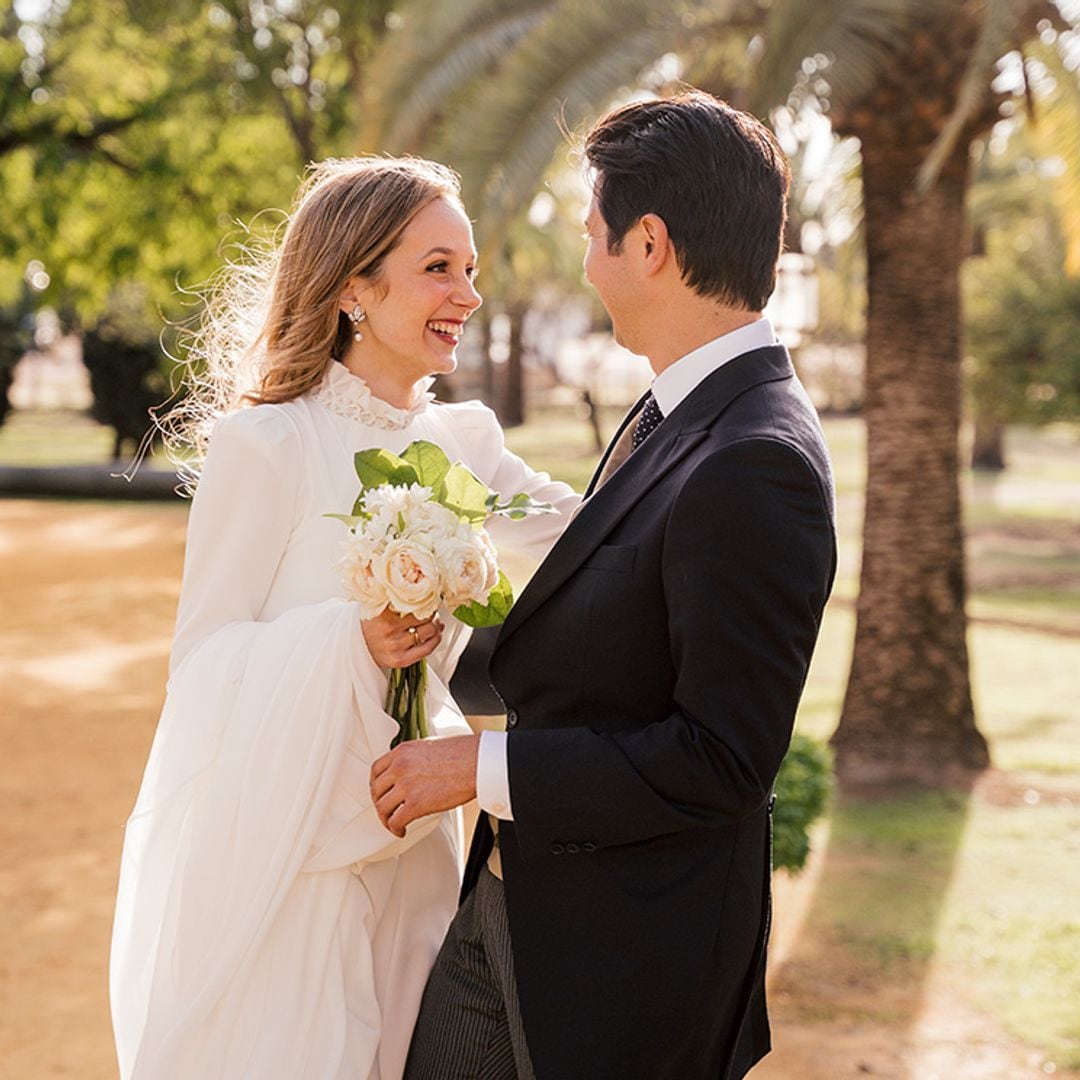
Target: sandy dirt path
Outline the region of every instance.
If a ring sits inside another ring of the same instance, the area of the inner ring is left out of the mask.
[[[134,799],[163,694],[168,646],[181,568],[185,514],[184,507],[0,501],[0,912],[0,1080],[64,1077],[104,1080],[115,1076],[107,997],[107,952],[123,824]],[[775,1053],[753,1075],[761,1080],[843,1080],[850,1078],[984,1078],[998,1080],[1043,1076],[1038,1054],[1006,1037],[988,1018],[965,1005],[955,985],[929,983],[914,1003],[903,986],[867,988],[833,955],[828,976],[834,990],[849,975],[851,1008],[816,1009],[817,975],[793,949],[815,882],[814,867],[797,882],[778,879],[773,971]],[[897,1008],[867,1016],[858,999],[869,992]]]

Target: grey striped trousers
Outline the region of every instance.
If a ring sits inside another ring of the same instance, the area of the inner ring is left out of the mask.
[[[503,884],[484,867],[478,882],[454,918],[426,986],[404,1076],[406,1080],[535,1080],[519,1009]]]

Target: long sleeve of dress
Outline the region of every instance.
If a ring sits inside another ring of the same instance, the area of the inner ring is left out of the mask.
[[[265,409],[236,413],[223,418],[214,433],[190,513],[182,588],[170,664],[171,674],[192,650],[227,623],[258,621],[296,519],[301,465],[300,435],[283,410]]]
[[[547,472],[535,470],[506,447],[503,431],[494,413],[478,402],[471,402],[458,408],[467,409],[467,427],[479,467],[475,471],[491,488],[506,499],[522,491],[538,501],[551,504],[556,512],[515,520],[499,517],[490,519],[487,527],[496,545],[539,559],[543,557],[565,529],[570,516],[581,501],[581,496],[564,482],[553,480]]]

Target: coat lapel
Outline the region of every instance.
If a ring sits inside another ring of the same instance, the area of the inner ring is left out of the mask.
[[[792,377],[794,373],[786,348],[778,345],[759,349],[735,358],[706,378],[578,511],[511,609],[495,645],[496,651],[535,610],[578,569],[642,497],[665,477],[689,452],[706,438],[710,426],[734,399],[755,386]],[[591,493],[615,442],[641,406],[641,401],[628,413],[605,454],[588,489]]]

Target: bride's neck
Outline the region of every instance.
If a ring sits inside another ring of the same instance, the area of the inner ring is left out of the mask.
[[[395,378],[393,373],[364,362],[354,355],[348,355],[342,360],[346,369],[363,380],[370,390],[373,396],[399,409],[410,409],[418,400],[422,392],[422,382],[410,382],[399,377]]]

